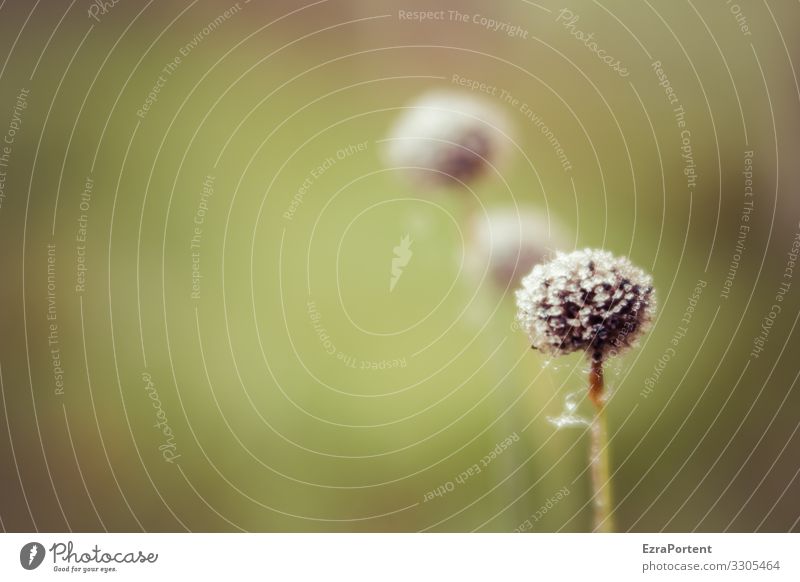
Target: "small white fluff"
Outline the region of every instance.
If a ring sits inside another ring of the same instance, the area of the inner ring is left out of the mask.
[[[495,165],[501,161],[510,149],[509,125],[505,114],[492,104],[472,95],[449,91],[435,91],[426,94],[409,105],[398,119],[389,133],[385,151],[386,162],[390,167],[407,168],[408,174],[418,181],[427,184],[447,183],[455,180],[467,183],[486,172],[489,164]]]
[[[535,265],[554,255],[555,250],[565,248],[567,236],[565,228],[533,207],[524,205],[519,207],[504,207],[491,209],[485,214],[477,214],[472,217],[469,227],[469,240],[467,253],[468,267],[474,275],[481,275],[487,268],[491,278],[497,286],[504,289],[517,286],[523,274],[529,273]]]
[[[583,351],[595,361],[602,361],[607,355],[617,353],[631,346],[648,328],[655,312],[656,302],[651,277],[631,263],[627,257],[616,257],[604,250],[585,249],[566,254],[561,252],[550,262],[535,266],[530,274],[523,279],[521,288],[516,293],[519,323],[528,334],[533,348],[552,355]]]

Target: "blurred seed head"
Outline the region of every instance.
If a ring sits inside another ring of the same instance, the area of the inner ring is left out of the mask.
[[[613,355],[630,347],[648,328],[655,312],[656,304],[651,277],[631,263],[627,257],[615,257],[608,251],[585,249],[567,253],[558,253],[552,261],[535,266],[530,274],[523,279],[521,288],[516,293],[519,323],[528,334],[533,348],[552,355],[559,355],[582,351],[596,361],[601,361],[608,355]]]
[[[533,266],[553,255],[556,249],[563,248],[567,243],[568,235],[563,226],[530,206],[491,208],[487,214],[475,214],[469,224],[469,240],[467,254],[467,268],[477,277],[487,270],[493,282],[502,289],[518,286],[522,276],[530,272]]]
[[[388,166],[408,168],[408,173],[414,180],[425,185],[448,184],[455,180],[468,183],[486,172],[490,164],[495,165],[505,157],[510,147],[508,122],[503,112],[492,104],[472,95],[449,91],[434,91],[424,95],[409,105],[390,130],[385,153]]]

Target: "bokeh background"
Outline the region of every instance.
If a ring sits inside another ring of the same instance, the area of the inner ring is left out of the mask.
[[[610,363],[608,371],[617,528],[622,531],[797,531],[800,512],[797,331],[800,284],[790,251],[800,229],[798,199],[800,7],[796,2],[602,1],[321,1],[59,2],[0,2],[0,133],[7,137],[0,219],[2,239],[0,525],[7,531],[588,531],[591,527],[585,425],[557,428],[552,422],[574,401],[576,417],[587,417],[585,363],[578,356],[547,362],[514,326],[513,290],[502,290],[464,270],[468,213],[499,206],[532,205],[569,231],[568,247],[605,247],[652,272],[660,302],[657,323],[638,348]],[[458,89],[454,75],[503,89],[517,104],[485,94],[515,125],[516,146],[504,166],[469,187],[419,188],[384,163],[382,139],[408,102],[429,89]],[[414,254],[393,292],[388,289],[393,248],[408,234]],[[627,69],[620,76],[570,32],[585,32]],[[543,132],[522,111],[523,103],[551,130],[571,162],[566,170]],[[678,122],[653,63],[658,61],[685,112],[685,129]],[[400,11],[444,10],[443,20],[405,20]],[[457,479],[508,438],[512,442],[477,473]],[[520,28],[514,37],[481,24],[481,16]],[[684,137],[689,141],[697,185],[687,182]],[[745,196],[745,152],[752,152],[752,196]],[[567,28],[562,8],[580,18]],[[761,353],[752,354],[758,335],[766,338]]]

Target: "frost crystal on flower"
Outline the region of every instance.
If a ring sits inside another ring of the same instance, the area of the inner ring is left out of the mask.
[[[413,103],[398,120],[390,132],[385,152],[388,164],[393,167],[406,167],[415,178],[428,183],[445,183],[453,179],[468,182],[486,171],[488,164],[495,164],[502,158],[509,146],[508,125],[505,115],[490,104],[472,96],[448,91],[437,91],[425,95]]]
[[[543,261],[556,249],[563,246],[566,236],[564,228],[532,207],[523,206],[519,208],[512,207],[492,209],[485,215],[477,215],[473,217],[470,227],[470,242],[467,256],[468,266],[476,275],[487,269],[495,284],[502,288],[506,288],[510,285],[517,286],[522,275],[528,273],[534,265]]]
[[[648,328],[655,311],[655,298],[651,277],[635,266],[625,257],[614,257],[611,253],[602,250],[584,249],[567,254],[559,252],[553,261],[535,266],[530,274],[523,279],[521,288],[516,293],[519,324],[528,333],[533,348],[552,355],[583,351],[593,359],[599,361],[632,345]]]

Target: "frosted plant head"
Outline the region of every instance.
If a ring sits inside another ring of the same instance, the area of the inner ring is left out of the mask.
[[[538,265],[522,280],[522,288],[516,292],[519,324],[528,333],[533,348],[552,355],[558,355],[582,351],[597,362],[629,347],[648,329],[655,311],[656,303],[651,277],[635,266],[625,257],[615,257],[608,251],[589,249],[559,254],[552,261]]]
[[[514,206],[492,209],[485,214],[474,214],[469,226],[468,266],[475,275],[482,274],[486,269],[495,284],[504,289],[510,286],[517,286],[522,276],[532,270],[533,266],[553,255],[555,250],[565,246],[567,237],[566,230],[553,219],[531,207],[523,206],[518,208]]]
[[[421,183],[428,184],[446,183],[456,180],[467,183],[484,173],[490,164],[497,164],[509,150],[509,126],[505,115],[490,103],[473,96],[450,91],[436,91],[424,95],[409,105],[390,130],[386,146],[386,160],[389,166],[407,168],[408,174]]]

